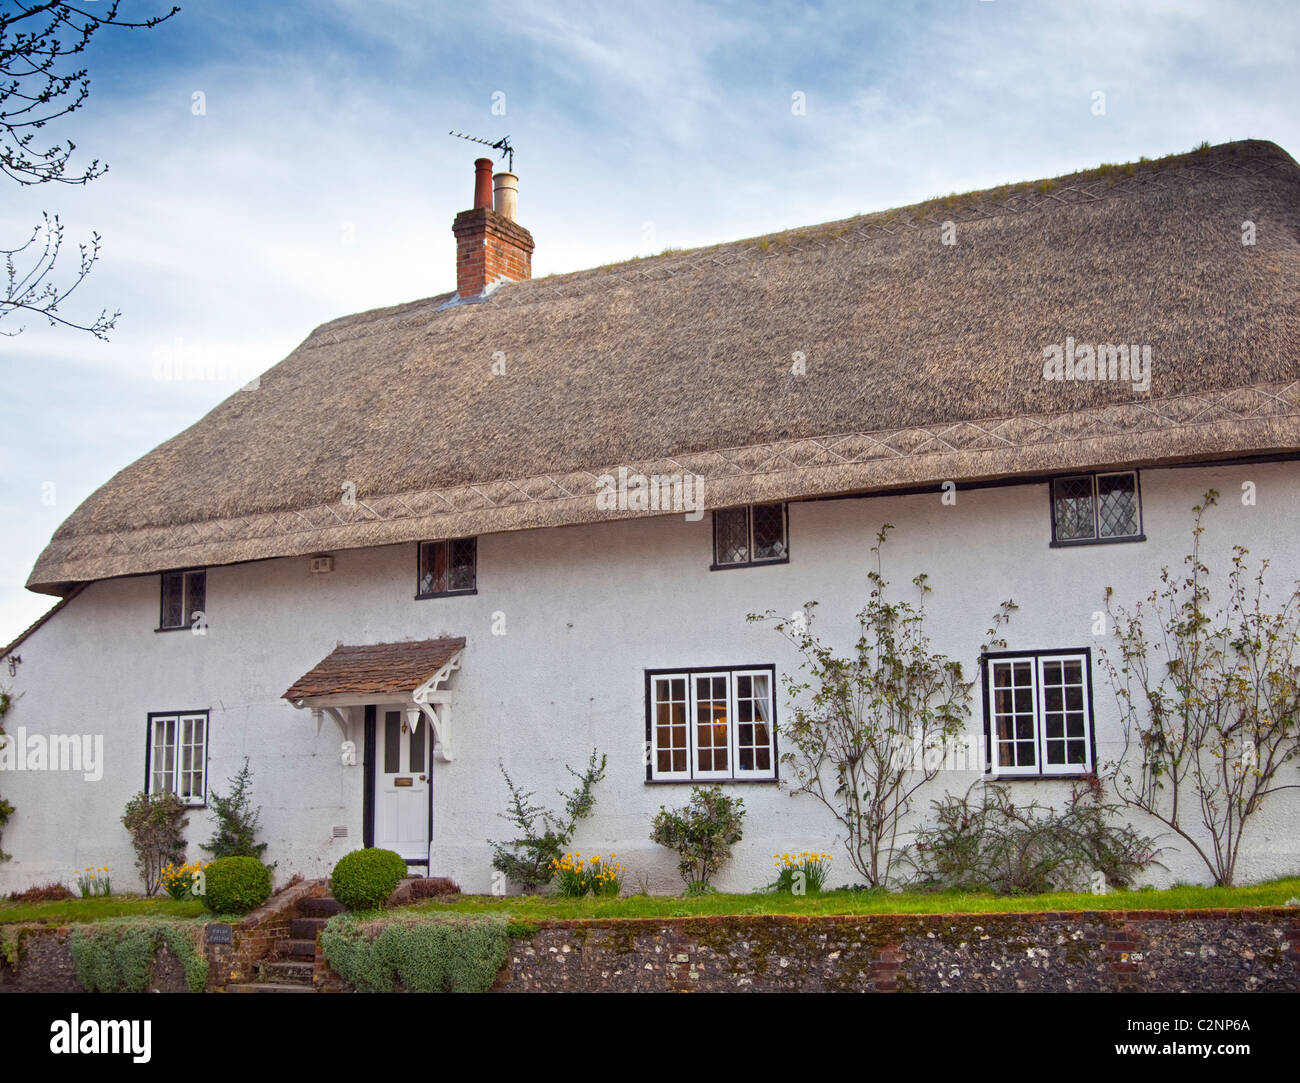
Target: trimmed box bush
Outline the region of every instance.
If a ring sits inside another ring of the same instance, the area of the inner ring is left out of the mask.
[[[343,857],[334,867],[331,880],[332,894],[339,903],[350,910],[371,910],[380,908],[407,874],[406,862],[401,856],[390,850],[375,848],[366,848],[353,851]]]
[[[258,907],[271,896],[271,878],[269,869],[254,857],[227,857],[215,860],[207,865],[203,873],[206,882],[205,905],[215,913],[246,913]]]

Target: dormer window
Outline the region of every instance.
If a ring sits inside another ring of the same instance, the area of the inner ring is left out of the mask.
[[[476,593],[476,537],[419,543],[417,599]]]
[[[164,572],[161,576],[161,598],[159,631],[184,629],[197,625],[206,625],[206,570],[201,570]]]
[[[789,562],[787,505],[777,503],[718,510],[713,513],[714,533],[714,560],[712,570],[772,563]]]

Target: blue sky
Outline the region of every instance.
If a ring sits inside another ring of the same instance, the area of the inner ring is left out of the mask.
[[[104,257],[66,315],[90,317],[104,306],[124,313],[109,344],[31,320],[18,338],[0,338],[0,516],[0,644],[13,637],[51,603],[22,586],[44,543],[77,504],[115,472],[203,415],[250,377],[279,361],[319,323],[344,314],[432,295],[454,288],[452,217],[471,203],[473,146],[448,137],[449,128],[514,141],[520,184],[519,217],[537,239],[534,275],[573,270],[673,247],[703,245],[910,203],[924,198],[1247,137],[1267,138],[1300,155],[1300,4],[1281,2],[948,0],[925,3],[439,3],[393,0],[251,3],[182,3],[182,14],[150,33],[104,32],[90,52],[92,98],[64,129],[87,155],[109,161],[110,173],[84,188],[0,189],[0,246],[27,233],[43,209],[61,214],[73,242],[101,233]],[[173,361],[208,363],[214,379],[157,379]],[[124,0],[121,15],[142,17],[167,5]]]

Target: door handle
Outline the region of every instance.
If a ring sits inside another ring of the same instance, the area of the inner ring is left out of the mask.
[[[419,780],[423,782],[427,780],[425,775],[419,775]]]

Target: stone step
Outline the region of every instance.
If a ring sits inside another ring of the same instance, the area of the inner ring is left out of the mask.
[[[258,964],[261,978],[272,982],[311,984],[313,972],[313,962],[309,960],[296,960],[294,961],[262,962]]]
[[[304,901],[303,910],[306,915],[312,917],[323,917],[327,918],[343,911],[344,907],[331,897],[311,898]]]
[[[311,985],[273,983],[269,982],[260,982],[256,983],[238,983],[227,986],[227,991],[234,993],[314,993],[318,991]]]
[[[275,944],[275,952],[277,957],[281,959],[296,959],[313,960],[315,956],[316,941],[314,937],[308,938],[277,940]]]
[[[296,940],[313,940],[325,925],[328,919],[321,917],[304,917],[302,918],[292,918],[291,923],[291,936]]]

